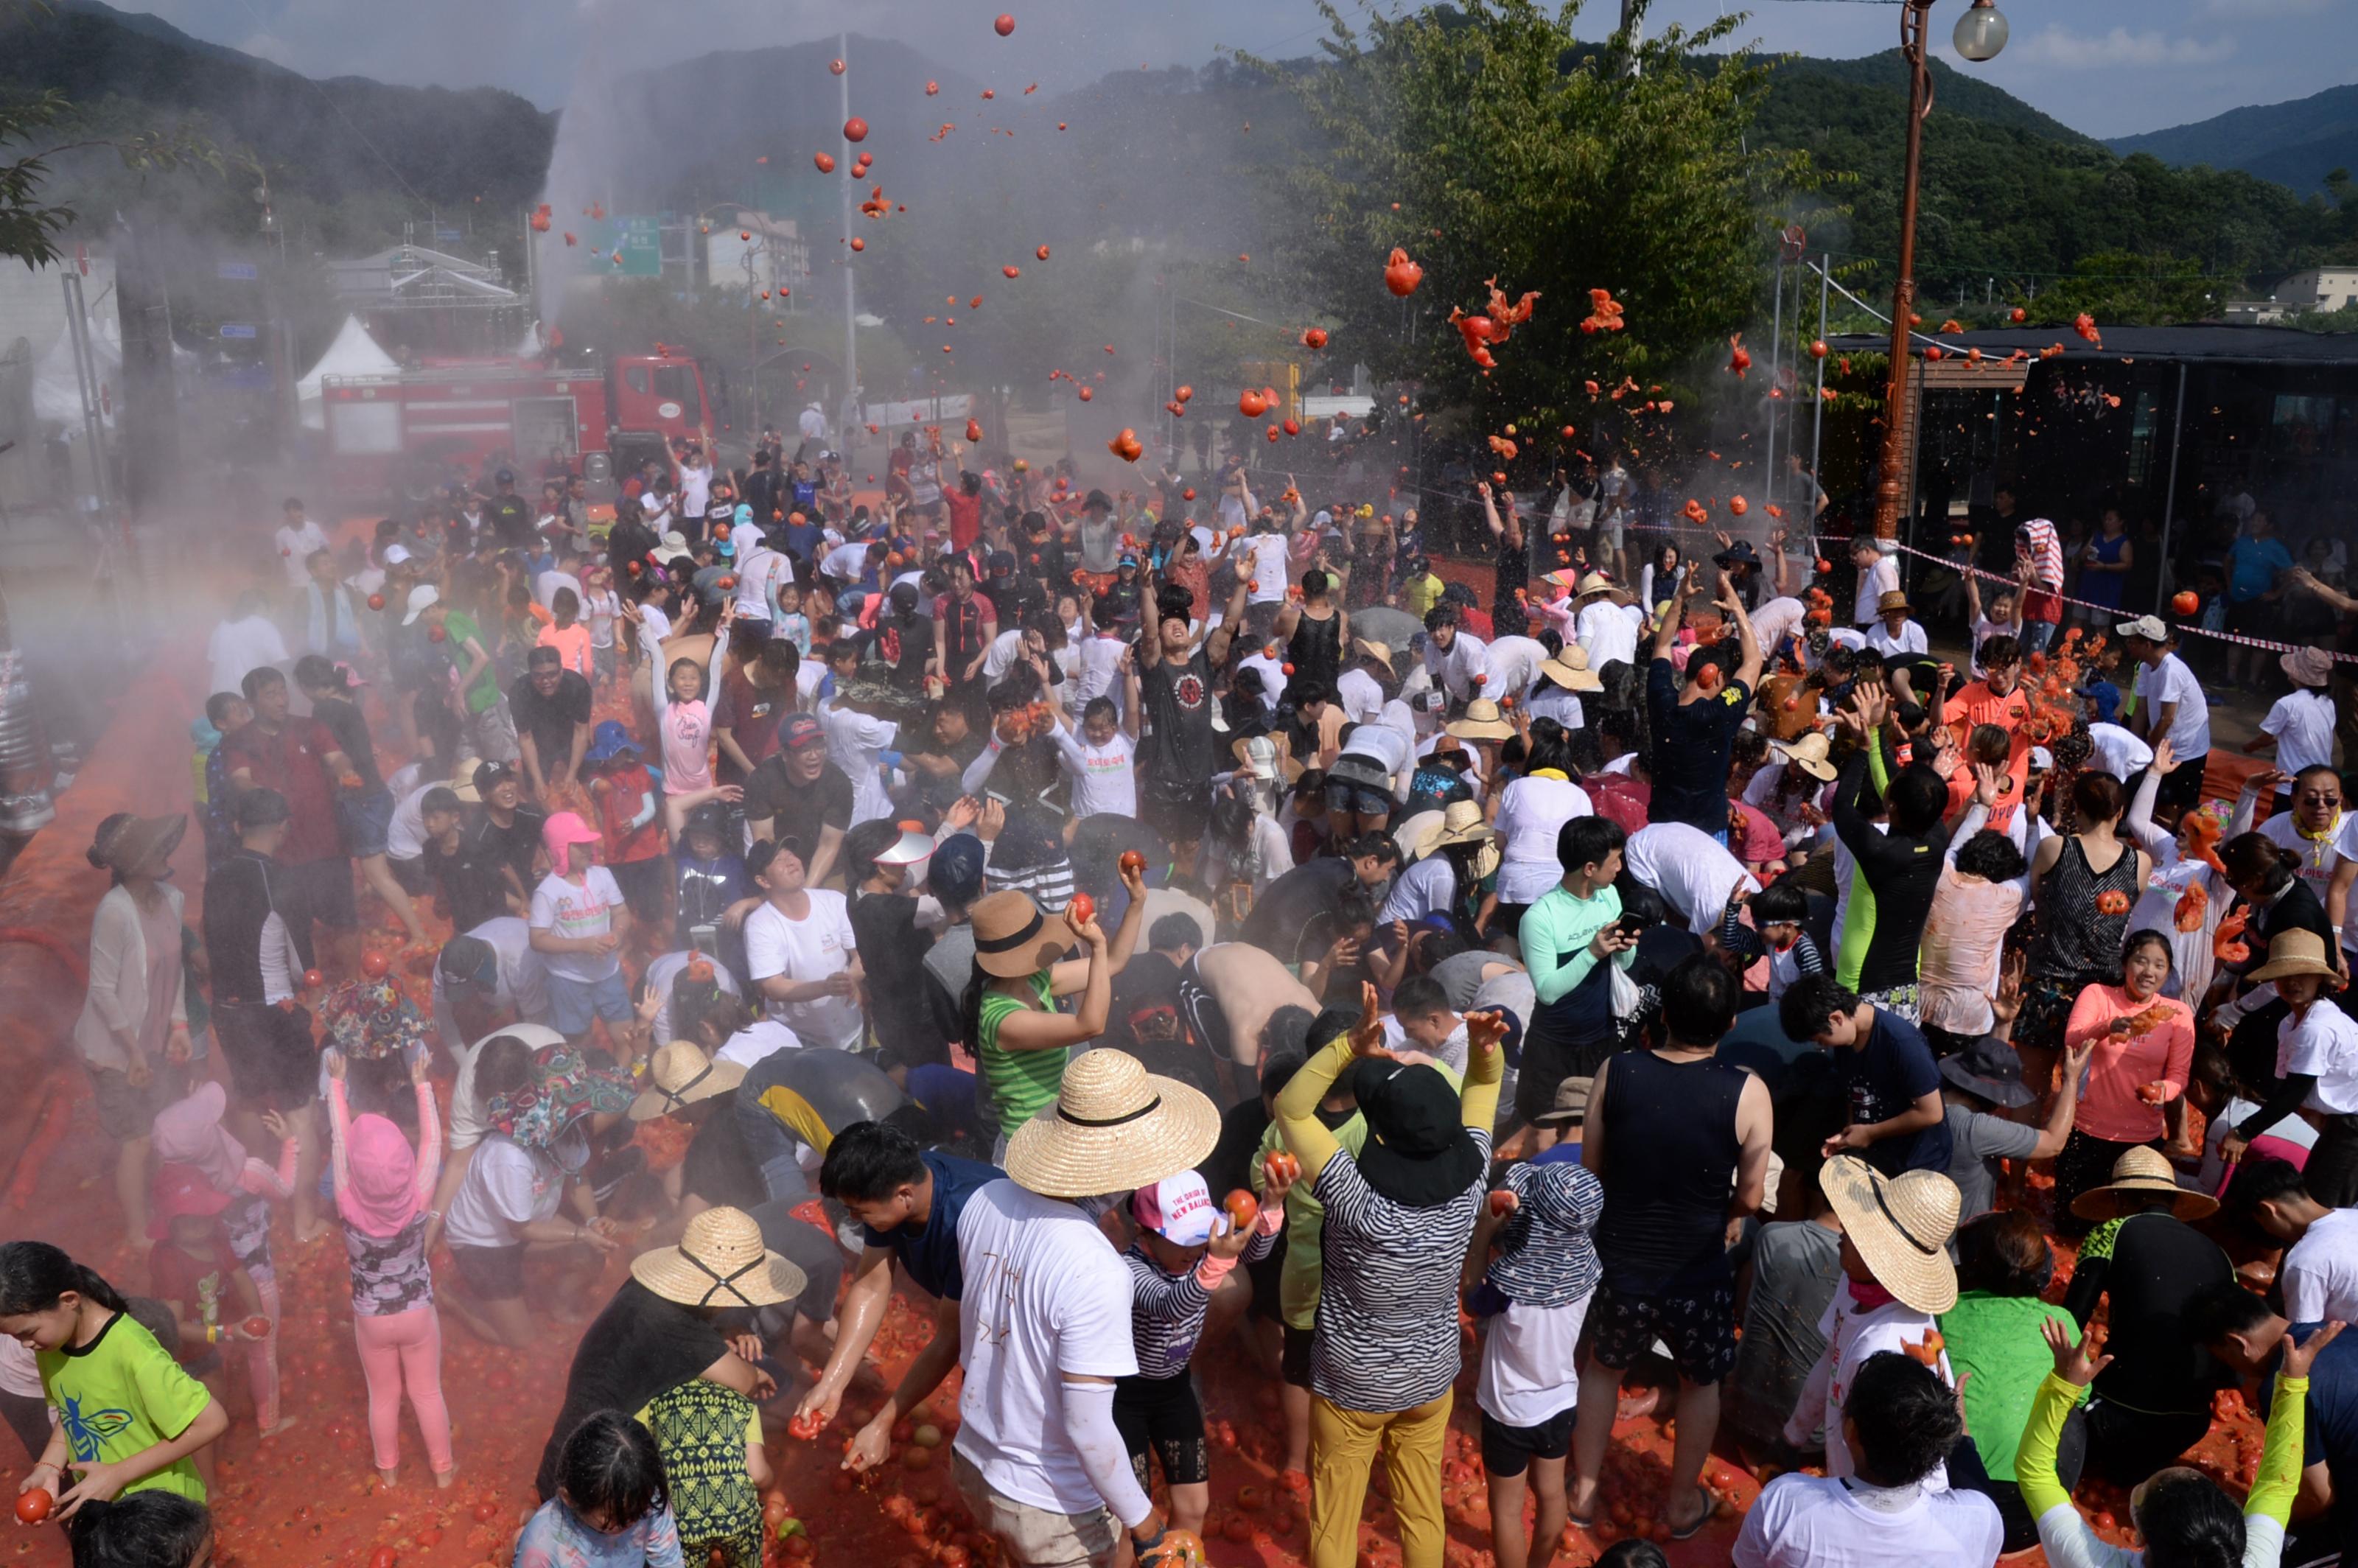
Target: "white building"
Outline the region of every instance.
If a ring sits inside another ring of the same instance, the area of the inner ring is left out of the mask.
[[[2330,312],[2339,310],[2358,300],[2358,267],[2312,268],[2289,276],[2272,290],[2275,302],[2288,310]]]
[[[808,244],[799,238],[796,222],[746,209],[729,221],[715,213],[702,222],[708,287],[718,290],[767,291],[772,309],[799,308],[811,274]]]

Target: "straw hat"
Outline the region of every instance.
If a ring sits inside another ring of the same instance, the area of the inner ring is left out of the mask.
[[[1599,691],[1603,689],[1601,678],[1590,668],[1586,651],[1577,643],[1566,642],[1556,656],[1540,663],[1539,674],[1557,686],[1575,693]]]
[[[1581,597],[1613,591],[1615,585],[1600,572],[1592,571],[1580,578],[1575,593]]]
[[[462,754],[456,762],[447,785],[462,804],[471,805],[481,804],[481,795],[474,778],[478,759],[471,754]]]
[[[745,1068],[734,1063],[708,1060],[700,1047],[687,1040],[674,1040],[654,1053],[650,1076],[653,1087],[638,1094],[629,1108],[630,1120],[640,1121],[651,1119],[734,1089],[744,1079]]]
[[[2158,1192],[2174,1196],[2171,1216],[2189,1222],[2209,1217],[2221,1206],[2214,1196],[2180,1187],[2169,1158],[2150,1148],[2140,1145],[2125,1150],[2114,1162],[2112,1182],[2081,1194],[2071,1206],[2073,1215],[2094,1222],[2113,1218],[2117,1206],[2108,1195],[2117,1192]]]
[[[1449,735],[1462,740],[1476,741],[1502,741],[1516,734],[1514,726],[1504,718],[1498,703],[1487,697],[1477,697],[1470,701],[1463,718],[1448,722],[1444,728]]]
[[[147,817],[125,816],[102,825],[102,832],[88,853],[92,862],[126,875],[135,874],[160,860],[168,860],[184,836],[189,819],[185,814]]]
[[[1905,591],[1895,589],[1883,592],[1877,600],[1877,615],[1898,612],[1909,612],[1912,609]]]
[[[797,1298],[808,1281],[803,1271],[781,1255],[765,1248],[758,1223],[743,1210],[721,1206],[702,1211],[688,1221],[679,1245],[644,1251],[631,1261],[631,1274],[641,1285],[665,1300],[693,1307],[754,1307],[778,1304]]]
[[[1389,645],[1375,639],[1357,637],[1353,639],[1353,654],[1357,657],[1376,660],[1389,668],[1392,662],[1393,653]]]
[[[1954,1306],[1958,1293],[1954,1268],[1945,1249],[1957,1226],[1961,1199],[1955,1184],[1941,1173],[1916,1169],[1887,1178],[1855,1155],[1843,1154],[1823,1165],[1819,1180],[1852,1242],[1874,1273],[1876,1280],[1901,1303],[1921,1313],[1940,1314]]]
[[[1439,821],[1426,828],[1417,842],[1414,858],[1420,859],[1453,846],[1487,841],[1495,837],[1495,829],[1484,818],[1480,804],[1471,801],[1459,801],[1449,804]]]
[[[1028,1190],[1053,1197],[1079,1197],[1136,1190],[1192,1167],[1211,1151],[1219,1135],[1219,1113],[1208,1097],[1178,1080],[1148,1074],[1137,1058],[1119,1050],[1097,1049],[1075,1056],[1065,1067],[1057,1101],[1015,1130],[1002,1164],[1009,1177]]]
[[[1061,959],[1071,946],[1071,933],[1061,924],[1052,928],[1035,901],[1021,889],[1010,889],[988,895],[971,906],[969,916],[974,933],[977,964],[993,977],[1011,979],[1034,974]]]
[[[2280,655],[2279,665],[2296,686],[2320,687],[2330,685],[2335,662],[2331,654],[2321,647],[2306,646]]]
[[[1772,744],[1771,750],[1785,762],[1799,769],[1810,777],[1827,783],[1835,778],[1837,771],[1831,762],[1831,744],[1824,733],[1812,731],[1790,742]]]
[[[2245,977],[2247,982],[2255,984],[2289,976],[2316,975],[2339,982],[2340,975],[2327,954],[2324,942],[2311,931],[2293,928],[2279,934],[2269,942],[2267,962]]]

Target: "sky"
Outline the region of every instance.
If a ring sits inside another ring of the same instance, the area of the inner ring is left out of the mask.
[[[844,27],[903,39],[950,60],[996,49],[1050,89],[1077,86],[1116,69],[1206,62],[1219,48],[1285,57],[1311,52],[1325,27],[1310,0],[153,0],[154,14],[201,38],[243,49],[317,77],[356,73],[399,83],[505,87],[551,108],[565,103],[584,69],[598,76],[723,49],[796,43]],[[2094,136],[2127,135],[2208,118],[2235,107],[2301,98],[2358,76],[2358,3],[2329,0],[2000,0],[2014,31],[1999,59],[1971,70],[2066,124]],[[1877,52],[1898,43],[1898,6],[1872,0],[1757,0],[1740,36],[1767,49],[1843,58]],[[1656,0],[1650,26],[1706,22],[1733,8],[1709,0]],[[1618,22],[1617,0],[1589,0],[1579,31],[1598,38]],[[1949,33],[1965,0],[1938,0],[1931,31],[1951,64]],[[1018,31],[1003,43],[987,30],[1001,5],[1013,7]],[[1348,15],[1400,0],[1338,0]]]

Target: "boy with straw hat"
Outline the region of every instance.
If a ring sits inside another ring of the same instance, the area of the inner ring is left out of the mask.
[[[1819,1181],[1844,1228],[1841,1260],[1847,1284],[1836,1292],[1821,1325],[1828,1343],[1781,1434],[1789,1444],[1801,1448],[1823,1421],[1828,1477],[1851,1477],[1857,1469],[1844,1432],[1844,1409],[1854,1379],[1869,1357],[1897,1351],[1933,1368],[1946,1383],[1954,1383],[1934,1320],[1955,1304],[1958,1288],[1947,1245],[1956,1227],[1961,1199],[1955,1184],[1937,1171],[1911,1170],[1889,1178],[1854,1154],[1840,1154],[1822,1166]]]
[[[1116,1379],[1139,1374],[1132,1326],[1132,1275],[1096,1222],[1127,1195],[1189,1169],[1210,1152],[1219,1135],[1219,1114],[1208,1098],[1175,1080],[1148,1075],[1134,1056],[1099,1049],[1076,1057],[1064,1067],[1056,1098],[1016,1129],[1006,1152],[1006,1175],[970,1195],[957,1223],[960,1266],[967,1283],[958,1315],[964,1379],[953,1462],[958,1491],[1019,1567],[1082,1563],[1109,1568],[1119,1550],[1118,1519],[1141,1560],[1151,1561],[1166,1523],[1137,1480],[1113,1412]]]
[[[2338,1005],[2320,1005],[2328,989],[2339,989],[2343,979],[2323,941],[2314,931],[2297,927],[2281,932],[2269,943],[2267,961],[2245,978],[2255,985],[2271,985],[2290,1010],[2278,1023],[2276,1070],[2280,1087],[2271,1103],[2299,1090],[2299,1112],[2320,1130],[2304,1172],[2309,1191],[2330,1208],[2358,1203],[2358,1022]],[[2272,1124],[2255,1114],[2227,1136],[2221,1156],[2231,1162],[2240,1159],[2251,1138]],[[2246,997],[2243,1006],[2250,1011],[2254,999]]]

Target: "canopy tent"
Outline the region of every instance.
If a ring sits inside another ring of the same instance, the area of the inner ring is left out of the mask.
[[[35,368],[32,389],[34,416],[38,420],[55,422],[79,431],[84,416],[81,378],[77,374],[74,345],[70,331],[60,331]],[[122,364],[119,344],[94,330],[90,341],[100,380],[102,422],[112,427],[114,410],[108,405],[120,404]]]
[[[322,388],[325,377],[346,378],[399,373],[401,366],[373,339],[355,316],[348,316],[332,342],[297,384],[301,423],[308,428],[323,431],[325,425]]]

